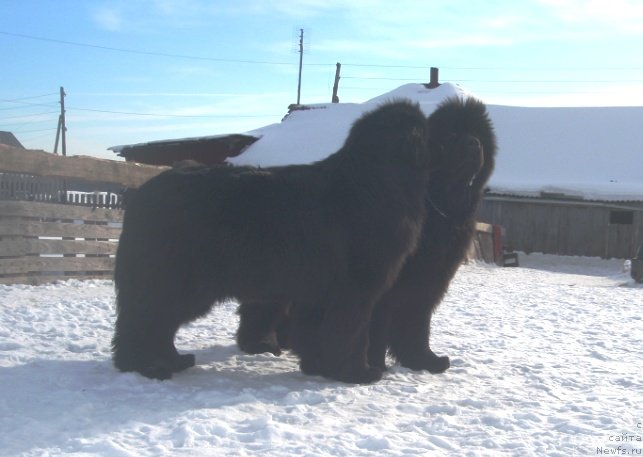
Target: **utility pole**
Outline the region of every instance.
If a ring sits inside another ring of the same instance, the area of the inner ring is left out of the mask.
[[[340,79],[341,63],[338,62],[336,65],[336,71],[334,83],[333,87],[332,102],[333,103],[339,103],[338,91],[339,81]]]
[[[297,105],[301,104],[300,103],[301,85],[302,74],[303,56],[303,46],[304,28],[300,29],[299,50],[300,57],[299,60],[299,75],[298,80],[297,101]]]
[[[59,140],[62,133],[62,155],[66,157],[66,134],[65,111],[64,98],[66,95],[62,86],[60,88],[60,98],[61,112],[59,116],[58,126],[55,143],[54,150],[54,154],[57,154]]]

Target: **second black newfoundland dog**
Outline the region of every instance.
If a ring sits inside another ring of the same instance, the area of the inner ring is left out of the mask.
[[[395,284],[379,301],[373,314],[370,335],[369,364],[384,370],[387,348],[400,365],[416,370],[427,370],[432,373],[441,373],[450,367],[448,356],[437,356],[430,348],[429,340],[432,315],[444,296],[453,277],[465,258],[475,231],[475,214],[486,183],[493,170],[497,146],[494,131],[484,104],[474,98],[449,100],[437,108],[428,118],[428,129],[432,165],[428,192],[426,197],[427,219],[418,249],[407,261]]]
[[[417,370],[427,370],[432,373],[441,373],[450,367],[449,357],[439,357],[430,348],[429,341],[431,317],[447,290],[450,282],[465,257],[475,231],[475,213],[486,183],[493,170],[496,151],[496,140],[493,128],[484,104],[474,98],[462,99],[445,100],[427,119],[431,167],[429,185],[425,199],[427,218],[417,251],[408,259],[394,285],[386,291],[375,306],[372,317],[368,355],[369,365],[384,370],[387,350],[401,365]],[[238,309],[241,318],[237,338],[239,348],[250,353],[269,352],[280,354],[280,348],[289,347],[289,307],[275,303],[271,307],[251,308],[243,305]]]
[[[114,279],[117,292],[117,316],[112,344],[114,365],[122,371],[135,371],[151,378],[166,379],[196,363],[193,354],[179,354],[174,344],[175,333],[184,324],[206,314],[215,302],[235,298],[247,309],[270,309],[276,303],[289,310],[289,344],[299,356],[302,371],[352,383],[369,383],[381,378],[381,368],[370,366],[367,359],[368,334],[372,307],[394,282],[408,257],[415,252],[425,219],[429,156],[426,133],[426,119],[417,105],[402,101],[385,104],[355,121],[342,149],[316,164],[259,169],[244,167],[180,167],[164,172],[138,188],[128,202],[116,258]]]

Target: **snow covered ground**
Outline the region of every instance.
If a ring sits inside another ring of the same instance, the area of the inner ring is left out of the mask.
[[[252,456],[383,456],[444,455],[496,456],[643,455],[643,287],[633,284],[620,261],[533,255],[521,257],[521,268],[505,269],[481,264],[463,265],[435,319],[434,350],[452,356],[452,369],[438,376],[393,367],[379,384],[358,387],[300,374],[294,356],[244,355],[233,343],[237,320],[233,302],[219,306],[209,316],[179,331],[178,349],[196,353],[198,366],[165,382],[151,381],[134,374],[118,374],[111,365],[109,347],[114,317],[114,296],[111,281],[70,281],[44,286],[0,286],[0,456],[52,456],[70,454],[81,456]]]

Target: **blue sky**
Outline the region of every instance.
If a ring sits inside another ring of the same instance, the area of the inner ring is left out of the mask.
[[[59,109],[58,94],[60,86],[65,86],[68,153],[114,158],[109,146],[162,139],[242,132],[280,121],[297,96],[298,30],[304,28],[304,58],[301,103],[330,102],[336,62],[343,63],[338,96],[342,102],[362,102],[409,82],[428,82],[430,66],[440,67],[440,80],[457,83],[488,103],[527,106],[643,106],[643,2],[636,0],[489,0],[485,1],[399,0],[232,0],[113,0],[109,1],[43,0],[0,0],[0,54],[2,58],[0,93],[0,130],[12,131],[26,147],[53,151]]]

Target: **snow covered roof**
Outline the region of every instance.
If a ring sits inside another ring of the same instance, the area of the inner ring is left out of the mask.
[[[554,193],[589,200],[614,201],[643,201],[643,107],[547,108],[534,108],[487,105],[495,127],[499,146],[496,168],[489,182],[490,191],[496,194],[523,196],[539,196],[543,193]],[[346,103],[310,105],[309,109],[293,111],[280,123],[268,126],[246,133],[261,138],[236,157],[227,160],[233,164],[266,166],[313,162],[323,158],[341,147],[353,121],[365,112],[385,101],[405,98],[418,102],[425,113],[430,114],[440,102],[449,97],[471,95],[459,86],[447,82],[436,88],[428,90],[423,84],[407,84],[361,104]]]
[[[183,138],[179,139],[159,140],[138,143],[134,144],[113,146],[106,149],[108,149],[120,155],[129,149],[147,146],[164,146],[178,144],[198,143],[207,142],[211,140],[221,140],[233,137],[243,137],[248,136],[241,134],[217,134],[219,135],[204,136]]]
[[[497,131],[499,146],[496,169],[490,180],[490,189],[493,193],[526,196],[537,196],[544,192],[582,198],[586,200],[617,201],[643,201],[643,107],[546,108],[534,108],[499,106],[489,106],[489,112]]]

